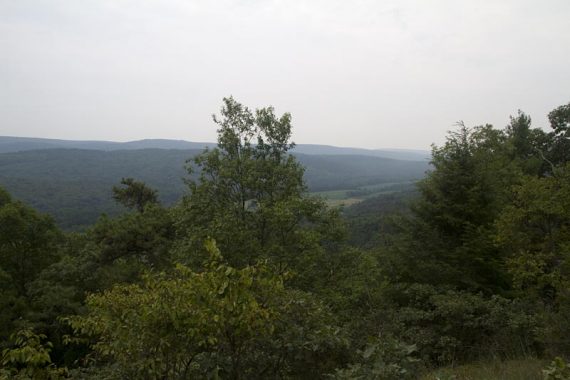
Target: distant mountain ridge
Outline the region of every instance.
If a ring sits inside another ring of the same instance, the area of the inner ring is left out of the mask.
[[[119,142],[92,140],[67,140],[57,139],[35,138],[4,136],[0,136],[0,153],[7,153],[33,150],[54,149],[72,149],[95,150],[107,151],[124,150],[153,149],[162,149],[195,150],[216,146],[216,143],[198,142],[191,142],[183,140],[155,139],[149,139],[126,142]]]
[[[327,145],[311,144],[297,144],[292,152],[310,155],[340,155],[363,156],[368,156],[393,159],[395,160],[418,161],[429,161],[431,155],[430,151],[425,150],[403,149],[372,149],[345,147],[340,147]]]
[[[33,150],[56,149],[75,149],[108,151],[125,150],[154,149],[199,150],[209,147],[215,147],[216,143],[206,142],[193,142],[182,140],[156,139],[149,139],[126,142],[65,140],[54,139],[0,136],[0,153],[20,152]],[[309,155],[352,155],[369,156],[411,161],[427,161],[430,157],[430,151],[407,149],[371,149],[342,147],[314,144],[297,144],[292,153],[299,153]]]

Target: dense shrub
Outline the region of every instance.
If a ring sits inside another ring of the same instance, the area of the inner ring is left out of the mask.
[[[393,321],[386,328],[391,329],[403,340],[417,345],[420,355],[427,362],[441,364],[489,356],[513,356],[528,353],[535,350],[534,344],[535,340],[536,320],[521,303],[496,296],[488,297],[463,291],[444,290],[428,285],[413,284],[396,286],[389,295],[396,302],[388,313],[388,320]]]

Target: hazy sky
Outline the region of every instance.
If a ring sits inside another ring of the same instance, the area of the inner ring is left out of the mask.
[[[0,135],[77,139],[130,140],[148,138],[167,138],[214,142],[216,135],[211,115],[219,110],[222,97],[230,95],[252,108],[273,105],[279,113],[292,112],[295,142],[378,148],[428,148],[432,142],[441,143],[446,133],[460,119],[471,125],[489,122],[502,128],[519,108],[530,114],[537,126],[547,126],[546,114],[553,108],[570,101],[570,0],[381,1],[351,0],[176,0],[168,1],[124,0],[0,0]]]

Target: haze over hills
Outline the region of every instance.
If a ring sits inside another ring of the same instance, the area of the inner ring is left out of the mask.
[[[217,143],[205,142],[193,142],[182,140],[156,139],[149,139],[125,142],[99,141],[85,141],[35,138],[4,136],[0,136],[0,153],[4,153],[44,149],[56,149],[60,148],[71,149],[81,149],[111,151],[120,150],[155,149],[175,149],[188,150],[203,149],[207,147],[215,147]],[[368,149],[312,144],[297,144],[293,150],[294,153],[317,155],[359,155],[416,161],[429,160],[430,152],[426,150],[400,149]]]
[[[294,153],[299,153],[313,155],[353,155],[370,156],[394,159],[397,160],[422,161],[428,161],[432,154],[426,150],[402,149],[370,149],[346,147],[340,147],[327,145],[309,144],[299,144],[293,149]]]
[[[118,184],[123,177],[132,177],[143,181],[159,191],[160,199],[166,204],[174,204],[186,190],[182,179],[188,176],[184,167],[187,160],[200,153],[206,145],[212,148],[213,144],[171,140],[145,140],[122,143],[99,141],[77,141],[0,137],[0,180],[0,185],[19,199],[41,211],[51,214],[62,227],[69,228],[83,227],[91,224],[103,213],[114,215],[123,211],[112,200],[112,186]],[[374,151],[363,149],[330,147],[322,145],[300,145],[294,154],[305,168],[305,179],[310,191],[356,190],[371,185],[408,182],[420,179],[428,168],[428,160],[411,161],[411,157],[421,157],[422,152],[408,151]],[[392,154],[408,159],[399,160],[380,156]],[[354,154],[361,152],[369,154]]]
[[[123,150],[131,150],[155,148],[158,149],[178,149],[182,150],[195,149],[202,149],[215,146],[215,143],[197,142],[192,142],[181,140],[155,139],[148,139],[135,141],[125,142],[78,140],[69,140],[38,138],[4,136],[0,136],[0,153],[17,152],[22,151],[52,149],[79,149],[108,151]]]

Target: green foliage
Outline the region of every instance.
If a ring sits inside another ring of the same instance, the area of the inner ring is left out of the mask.
[[[352,248],[345,248],[336,252],[329,254],[326,260],[320,264],[321,269],[320,274],[314,286],[319,297],[329,305],[342,323],[349,336],[352,347],[363,347],[371,337],[377,336],[387,322],[383,313],[389,305],[385,296],[385,289],[389,284],[381,269],[377,255],[373,252]]]
[[[569,104],[563,105],[550,112],[548,116],[553,131],[551,134],[551,140],[548,151],[546,155],[549,161],[552,166],[560,166],[570,161],[570,102]]]
[[[42,270],[57,259],[57,245],[62,237],[50,217],[39,214],[32,209],[17,201],[10,201],[6,196],[0,209],[0,267],[10,278],[19,295],[24,295],[26,291],[26,285],[35,279]]]
[[[419,371],[419,359],[415,358],[416,348],[414,345],[408,345],[400,342],[390,337],[379,337],[373,342],[368,344],[363,351],[358,351],[359,360],[357,363],[349,365],[347,369],[338,369],[330,378],[340,380],[345,379],[355,380],[359,379],[390,380],[395,380],[416,379]]]
[[[531,128],[531,117],[519,110],[517,117],[510,117],[510,124],[506,127],[505,132],[508,138],[508,142],[512,149],[512,158],[525,174],[534,175],[547,173],[551,169],[548,164],[544,159],[544,152],[548,150],[549,138],[547,134],[542,130],[537,128]]]
[[[548,114],[548,118],[554,131],[555,135],[566,137],[570,137],[570,103],[560,106],[555,109]]]
[[[65,243],[60,248],[61,260],[44,269],[29,287],[27,294],[33,306],[28,313],[28,318],[36,328],[47,334],[54,345],[52,357],[57,364],[71,365],[85,354],[86,347],[65,347],[64,342],[64,335],[70,333],[70,328],[59,321],[57,317],[82,313],[86,293],[107,289],[118,283],[131,283],[141,281],[141,274],[151,269],[166,270],[172,268],[169,251],[174,235],[174,227],[169,211],[157,205],[148,205],[143,212],[133,212],[115,219],[103,218],[87,233],[68,235]]]
[[[117,283],[131,283],[140,281],[142,273],[151,269],[158,270],[166,270],[171,268],[170,251],[175,232],[172,218],[169,211],[157,205],[148,205],[142,213],[137,212],[127,214],[115,219],[104,217],[87,233],[68,235],[65,244],[60,247],[61,260],[44,269],[33,283],[28,293],[37,309],[34,315],[35,320],[58,331],[62,328],[56,320],[58,316],[78,313],[85,298],[85,293],[103,290],[111,287]],[[54,336],[49,336],[55,344]]]
[[[18,325],[24,324],[24,318],[28,318],[32,308],[32,304],[29,294],[33,283],[44,269],[59,259],[58,246],[62,239],[62,235],[48,216],[41,215],[20,202],[13,201],[5,191],[0,188],[0,304],[2,312],[0,316],[1,325],[0,330],[0,339],[5,340],[14,332]]]
[[[350,346],[345,331],[339,327],[337,319],[325,304],[309,293],[297,290],[287,289],[286,291],[275,296],[273,302],[280,315],[275,322],[274,333],[270,339],[260,342],[259,350],[252,358],[250,362],[254,370],[250,377],[261,378],[283,378],[306,379],[320,378],[325,373],[329,372],[341,363],[345,363],[348,359]]]
[[[170,265],[169,249],[175,236],[174,222],[169,211],[157,205],[150,204],[141,212],[127,214],[115,219],[101,218],[98,222],[89,232],[90,239],[97,244],[98,252],[97,259],[103,266],[125,260],[136,266],[131,261],[135,261],[146,267],[161,269]]]
[[[410,184],[406,186],[401,185],[394,190],[365,199],[362,201],[344,209],[343,214],[347,224],[348,236],[348,243],[354,246],[358,246],[364,248],[372,248],[386,245],[387,241],[387,236],[395,233],[394,222],[395,215],[400,214],[409,214],[409,206],[418,195],[415,185]],[[388,189],[392,190],[393,186]]]
[[[145,206],[158,203],[158,198],[157,191],[150,188],[143,182],[136,181],[132,178],[122,178],[121,185],[126,186],[123,188],[117,186],[113,187],[113,197],[117,202],[130,209],[134,209],[143,213]]]
[[[413,284],[411,285],[399,285],[386,290],[386,294],[394,303],[384,318],[394,323],[384,327],[391,330],[401,339],[416,345],[422,358],[428,363],[446,364],[484,357],[511,357],[532,352],[535,339],[534,333],[537,323],[536,318],[529,314],[528,308],[523,304],[497,296],[487,297],[469,292],[440,289],[425,285]]]
[[[512,276],[515,289],[519,291],[519,296],[538,302],[545,313],[543,313],[544,321],[543,339],[548,347],[556,353],[570,353],[569,335],[567,330],[570,308],[570,294],[568,290],[570,285],[570,164],[555,170],[555,176],[543,178],[528,177],[523,184],[515,188],[515,198],[513,204],[506,208],[497,222],[498,228],[497,241],[508,255],[508,268]]]
[[[492,293],[508,289],[508,280],[502,265],[501,252],[494,246],[493,235],[494,221],[502,208],[508,202],[510,186],[518,181],[520,171],[510,157],[506,135],[490,126],[478,127],[471,130],[462,125],[459,131],[450,133],[445,145],[439,148],[434,147],[432,163],[434,168],[423,181],[419,183],[420,197],[412,209],[413,215],[401,224],[402,234],[394,240],[391,250],[393,259],[389,265],[394,268],[394,278],[398,281],[457,286],[463,289]]]
[[[544,376],[545,380],[570,380],[570,365],[560,357],[556,357],[547,368],[542,371]]]
[[[559,169],[556,176],[544,178],[529,177],[523,184],[515,188],[515,198],[514,203],[506,208],[498,221],[499,230],[497,238],[502,247],[510,253],[510,267],[516,287],[526,292],[531,291],[535,293],[560,288],[560,281],[568,277],[570,266],[570,165]],[[555,295],[542,294],[547,297]]]
[[[97,339],[93,347],[98,354],[118,364],[124,376],[153,379],[219,376],[234,378],[249,378],[267,373],[281,374],[300,369],[298,362],[305,364],[308,357],[323,350],[320,346],[330,340],[335,333],[318,321],[326,314],[322,306],[308,300],[307,296],[300,293],[288,294],[283,285],[284,276],[272,274],[264,262],[238,270],[225,264],[212,240],[206,244],[211,257],[203,272],[194,272],[180,265],[172,277],[160,274],[146,276],[142,285],[118,285],[103,293],[89,296],[87,300],[88,315],[71,317],[69,321],[76,332]]]
[[[207,236],[214,238],[226,255],[229,262],[236,266],[241,267],[252,263],[259,258],[270,258],[281,273],[290,267],[301,274],[295,281],[308,281],[305,275],[314,267],[316,258],[323,254],[323,243],[338,240],[342,237],[342,227],[336,212],[327,209],[321,200],[304,196],[306,189],[303,180],[303,168],[288,151],[295,145],[289,141],[291,134],[290,114],[276,116],[272,107],[260,109],[253,112],[231,98],[225,99],[220,118],[213,117],[218,126],[218,148],[206,151],[195,158],[188,168],[190,173],[197,169],[201,172],[198,181],[188,180],[190,192],[179,209],[180,220],[180,234],[185,237],[182,252],[197,252]],[[196,262],[197,258],[181,257],[186,262]]]
[[[53,345],[49,342],[42,343],[47,337],[42,334],[35,334],[31,329],[25,329],[19,331],[11,336],[13,346],[3,350],[0,362],[0,379],[4,380],[13,379],[54,380],[66,378],[67,369],[59,369],[51,363],[50,352]]]
[[[422,380],[542,380],[543,378],[541,371],[544,365],[543,361],[533,357],[523,357],[518,359],[502,360],[489,360],[479,361],[467,364],[453,366],[436,369],[421,377]]]
[[[4,189],[0,187],[0,207],[3,207],[9,203],[13,202],[12,201],[10,194]]]
[[[88,315],[84,317],[74,317],[69,321],[76,331],[99,339],[93,348],[101,355],[119,363],[126,376],[149,378],[182,378],[193,371],[217,371],[218,365],[225,365],[222,359],[209,363],[210,355],[220,350],[234,356],[235,371],[240,371],[240,354],[247,349],[255,334],[262,336],[270,334],[272,330],[271,321],[274,317],[274,310],[265,306],[254,297],[252,288],[261,291],[269,291],[280,286],[280,279],[268,277],[263,267],[249,267],[239,271],[221,264],[219,254],[211,244],[212,261],[208,265],[208,270],[202,273],[195,273],[180,265],[174,278],[168,278],[163,275],[147,275],[142,285],[117,285],[111,290],[99,295],[92,295],[87,298]]]
[[[433,148],[432,170],[415,190],[379,183],[388,180],[378,178],[367,157],[331,158],[332,169],[313,156],[313,180],[348,184],[336,197],[356,196],[363,202],[343,210],[330,210],[323,200],[308,196],[302,163],[291,155],[291,115],[278,116],[271,107],[251,111],[230,97],[214,121],[218,124],[219,145],[196,156],[189,164],[188,193],[175,207],[161,207],[156,191],[126,176],[135,175],[166,194],[160,201],[171,205],[183,189],[168,185],[180,177],[152,160],[176,160],[193,152],[148,151],[143,153],[28,152],[26,157],[15,153],[0,158],[0,171],[27,189],[31,183],[55,184],[45,190],[69,201],[97,205],[100,185],[123,177],[122,187],[114,187],[115,199],[132,210],[117,217],[104,216],[85,232],[62,235],[52,221],[0,191],[0,332],[2,355],[0,378],[55,378],[66,376],[81,379],[293,378],[382,379],[418,378],[421,367],[453,366],[430,374],[427,378],[513,378],[529,369],[521,378],[536,379],[539,360],[530,360],[528,366],[499,363],[503,359],[566,356],[570,353],[570,165],[568,161],[568,106],[559,107],[549,115],[553,133],[532,128],[530,117],[519,111],[504,131],[485,126],[451,132],[444,146]],[[33,179],[18,176],[31,161],[43,160],[49,170],[35,170]],[[567,365],[560,359],[545,371],[545,376],[566,376]],[[79,185],[63,193],[57,190],[65,176],[72,176]],[[346,245],[343,216],[349,224],[350,240]],[[94,174],[105,181],[93,186],[89,179]],[[105,202],[113,198],[109,184],[105,189]],[[143,164],[141,174],[125,172]],[[88,198],[74,199],[76,189]],[[96,159],[109,159],[99,167]],[[408,201],[417,196],[409,210]]]

